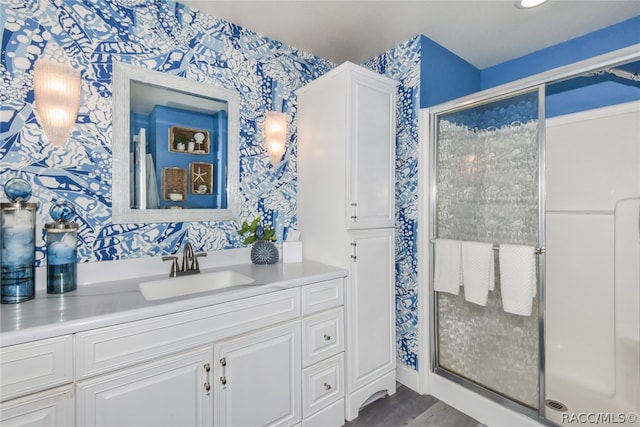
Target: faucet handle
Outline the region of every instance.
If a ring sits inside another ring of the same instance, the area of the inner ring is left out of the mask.
[[[176,256],[163,256],[161,261],[167,261],[171,260],[172,262],[170,277],[174,277],[177,275],[178,269],[178,257]]]
[[[194,254],[194,269],[199,272],[199,267],[198,258],[201,257],[206,257],[208,253],[204,252],[200,252],[202,253],[198,253]]]

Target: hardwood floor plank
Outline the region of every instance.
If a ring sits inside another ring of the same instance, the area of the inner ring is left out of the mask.
[[[482,426],[476,420],[462,413],[454,408],[449,406],[440,401],[436,403],[415,419],[406,425],[408,427],[475,427]]]
[[[387,396],[373,402],[361,410],[358,417],[352,421],[346,423],[344,427],[400,427],[404,426],[411,427],[483,427],[477,421],[447,405],[430,395],[421,395],[398,383],[396,393],[392,396]]]

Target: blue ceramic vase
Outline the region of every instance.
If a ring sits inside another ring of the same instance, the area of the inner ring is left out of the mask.
[[[279,261],[279,254],[277,248],[273,242],[266,240],[258,240],[252,246],[250,255],[251,257],[251,261],[255,264],[263,265],[268,264],[273,264]]]

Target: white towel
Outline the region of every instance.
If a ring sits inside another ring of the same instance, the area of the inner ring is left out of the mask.
[[[531,315],[533,299],[536,297],[536,285],[535,250],[532,246],[509,245],[500,245],[499,252],[500,278],[503,309],[506,312],[526,316]]]
[[[471,242],[462,242],[461,246],[462,250],[462,273],[463,279],[465,300],[478,305],[485,306],[488,298],[488,292],[493,286],[494,270],[493,243]]]
[[[435,258],[434,287],[434,291],[447,292],[453,294],[458,295],[459,289],[462,284],[461,253],[461,241],[445,239],[436,239],[434,253]]]

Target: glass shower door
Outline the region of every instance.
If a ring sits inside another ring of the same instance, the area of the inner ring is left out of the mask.
[[[432,242],[432,271],[437,270],[438,260],[438,239],[459,242],[480,242],[493,245],[490,257],[495,276],[484,305],[467,301],[464,283],[458,292],[434,291],[432,314],[434,318],[435,371],[491,397],[512,402],[524,412],[538,413],[541,386],[539,320],[540,287],[538,277],[533,278],[535,291],[532,295],[530,314],[515,314],[505,311],[501,286],[500,253],[502,245],[530,246],[535,264],[531,271],[538,273],[541,260],[536,251],[542,245],[540,185],[542,102],[541,88],[478,103],[457,110],[438,113],[434,117],[432,196]],[[433,274],[430,286],[434,289]]]

